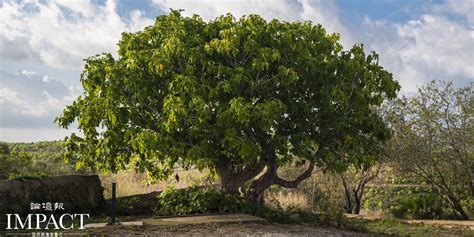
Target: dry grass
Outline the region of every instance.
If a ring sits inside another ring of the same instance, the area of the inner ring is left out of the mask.
[[[291,191],[285,190],[284,190],[274,193],[267,193],[266,197],[265,198],[267,203],[273,203],[277,202],[278,203],[280,207],[284,208],[295,207],[306,210],[310,209],[308,198],[306,195],[300,192]]]
[[[115,174],[104,174],[99,176],[101,180],[102,184],[104,188],[104,194],[105,198],[111,198],[111,183],[115,181],[117,184],[117,197],[129,196],[132,195],[148,193],[161,190],[165,187],[163,183],[158,183],[151,185],[146,182],[146,175],[144,174],[137,173],[134,171],[126,170],[128,171],[120,171]]]
[[[218,178],[208,170],[200,171],[196,169],[190,170],[176,169],[174,173],[179,175],[179,183],[173,174],[168,180],[152,183],[147,181],[147,175],[143,173],[136,173],[134,170],[120,171],[116,174],[99,175],[105,190],[104,193],[105,198],[110,198],[111,194],[111,184],[114,179],[117,184],[117,196],[121,197],[147,193],[164,190],[168,187],[172,186],[173,188],[180,189],[195,186],[212,185],[218,183]],[[302,185],[297,189],[290,190],[286,189],[275,191],[268,191],[265,195],[265,202],[271,205],[277,205],[283,208],[295,207],[305,210],[311,210],[311,199],[317,200],[321,190],[317,190],[313,195],[303,192],[305,188],[311,188],[309,184],[312,184],[309,180],[307,185]],[[323,200],[329,197],[322,197]]]
[[[138,173],[133,170],[120,171],[115,174],[105,174],[99,175],[104,189],[104,194],[105,198],[111,198],[111,184],[114,180],[117,184],[117,197],[121,197],[139,194],[143,194],[163,190],[172,185],[175,189],[180,189],[196,185],[203,185],[212,184],[217,179],[207,171],[200,171],[196,169],[188,170],[176,169],[176,173],[179,177],[179,183],[176,179],[174,174],[167,180],[154,183],[147,179],[147,175],[144,173]]]

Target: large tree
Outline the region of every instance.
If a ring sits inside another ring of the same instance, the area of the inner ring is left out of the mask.
[[[186,167],[211,168],[220,176],[222,190],[229,192],[243,191],[248,197],[259,198],[264,190],[273,184],[291,188],[310,176],[315,165],[343,171],[350,163],[360,166],[369,161],[365,159],[389,136],[389,131],[374,109],[387,99],[394,98],[400,85],[379,65],[377,53],[365,54],[362,45],[355,45],[346,52],[338,42],[339,34],[327,34],[321,25],[314,25],[309,22],[281,22],[277,20],[267,21],[255,14],[237,19],[229,14],[208,22],[203,21],[199,16],[183,17],[178,10],[169,14],[157,17],[155,24],[135,33],[123,33],[119,43],[118,58],[105,54],[88,58],[81,77],[84,93],[57,118],[59,125],[66,128],[76,120],[83,136],[72,135],[66,139],[66,157],[77,156],[79,164],[103,170],[117,170],[132,167],[140,171],[146,171],[152,178],[163,179],[170,175],[176,166]],[[278,167],[296,161],[307,169],[293,180],[285,180],[277,174]],[[346,152],[344,157],[337,155],[342,148]]]

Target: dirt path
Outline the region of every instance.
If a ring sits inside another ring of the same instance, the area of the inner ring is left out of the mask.
[[[109,235],[122,236],[126,235],[141,236],[231,236],[235,237],[246,236],[284,237],[317,236],[351,237],[374,236],[370,234],[345,231],[333,228],[313,227],[301,225],[257,223],[242,223],[234,222],[232,223],[209,223],[201,224],[157,225],[144,224],[143,226],[108,226],[103,228],[87,229],[86,233],[82,232],[77,234],[82,235],[86,234],[93,235]]]
[[[191,216],[153,218],[147,217],[135,218],[127,220],[123,220],[122,225],[108,226],[104,222],[91,224],[86,229],[84,234],[93,235],[117,235],[121,236],[125,235],[152,236],[252,236],[278,237],[301,236],[345,236],[349,237],[356,236],[372,236],[368,234],[347,231],[329,227],[317,227],[304,225],[284,224],[269,223],[264,219],[250,215],[235,213],[233,214],[195,215]]]

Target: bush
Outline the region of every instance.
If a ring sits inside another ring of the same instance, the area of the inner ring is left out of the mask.
[[[34,171],[29,174],[22,174],[24,173],[18,174],[14,174],[16,173],[10,174],[11,175],[7,178],[10,180],[19,180],[23,181],[28,180],[35,180],[47,177],[47,175],[41,172],[35,171]]]
[[[397,218],[424,219],[438,219],[442,218],[443,214],[443,208],[444,204],[438,195],[429,193],[420,193],[407,196],[398,200],[396,204],[389,209],[391,215]]]
[[[192,214],[213,213],[236,212],[243,211],[248,204],[245,199],[232,194],[219,192],[211,188],[195,187],[177,190],[173,189],[167,189],[158,196],[159,206],[155,211],[155,215],[185,215]]]
[[[133,196],[118,197],[116,203],[116,214],[119,216],[142,215],[153,215],[155,210],[159,207],[159,203],[157,202],[156,197],[157,191],[152,193],[143,194],[131,195]],[[107,199],[106,212],[105,214],[109,216],[111,213],[111,199]]]

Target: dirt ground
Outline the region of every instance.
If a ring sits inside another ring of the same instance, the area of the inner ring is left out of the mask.
[[[471,229],[469,230],[474,230],[474,221],[472,220],[467,221],[461,220],[426,220],[420,219],[418,220],[399,220],[401,221],[410,224],[426,224],[440,226],[448,228],[459,227],[463,227]],[[346,214],[345,215],[346,217],[351,218],[358,218],[368,220],[379,220],[383,218],[379,216],[368,215]]]
[[[109,235],[122,236],[126,235],[141,236],[237,236],[262,236],[269,237],[324,236],[345,236],[349,237],[356,236],[376,236],[368,234],[346,231],[333,228],[309,227],[311,226],[268,223],[209,223],[205,224],[174,225],[160,226],[153,225],[133,226],[109,226],[102,228],[92,229],[88,229],[80,233],[69,233],[69,234]]]

